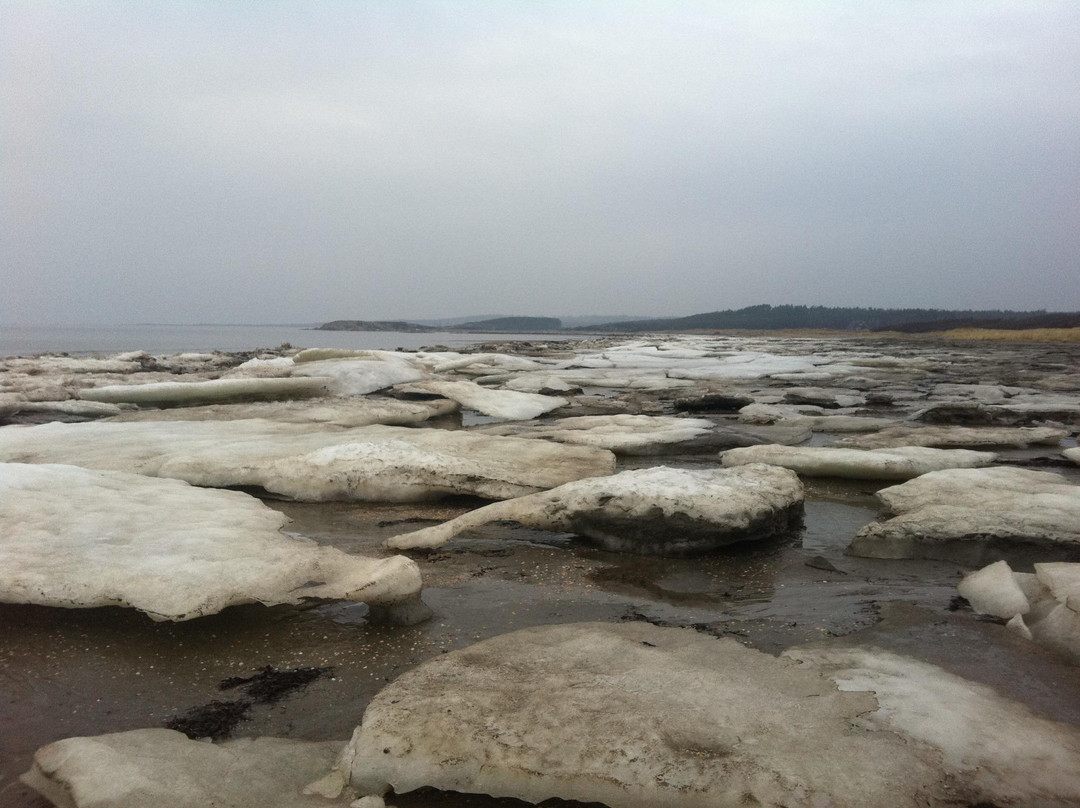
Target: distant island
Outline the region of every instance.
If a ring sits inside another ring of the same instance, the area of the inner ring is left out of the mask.
[[[388,332],[433,332],[441,330],[436,328],[403,321],[373,321],[351,320],[335,320],[318,326],[312,330],[333,331],[365,331]]]
[[[491,319],[472,322],[459,323],[452,326],[433,326],[404,321],[381,321],[339,320],[327,322],[314,330],[337,331],[383,331],[406,332],[485,332],[526,333],[561,330],[563,325],[559,318],[549,317],[499,317]]]
[[[348,331],[539,333],[551,332],[572,333],[624,333],[753,330],[764,331],[781,330],[898,331],[909,333],[919,333],[962,328],[978,328],[1016,330],[1042,328],[1080,328],[1080,312],[1064,312],[989,310],[900,309],[763,304],[739,309],[717,311],[672,318],[652,318],[599,323],[569,327],[558,317],[507,316],[437,325],[408,321],[335,320],[319,326],[314,330]]]

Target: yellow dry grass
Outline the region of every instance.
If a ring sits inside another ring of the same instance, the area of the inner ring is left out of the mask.
[[[1071,342],[1080,342],[1080,327],[1074,328],[1043,328],[1018,330],[965,328],[948,330],[935,334],[947,339],[965,340],[1058,342],[1062,341]]]
[[[942,331],[908,333],[897,331],[856,331],[821,329],[783,329],[771,330],[749,329],[691,329],[679,331],[634,332],[603,335],[609,339],[617,339],[673,333],[722,336],[798,338],[831,338],[869,340],[967,340],[1041,342],[1080,342],[1080,327],[1072,328],[1046,328],[1017,330],[968,328]]]

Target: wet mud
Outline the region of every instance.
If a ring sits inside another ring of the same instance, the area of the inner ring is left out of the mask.
[[[142,614],[119,608],[70,610],[0,603],[0,677],[3,681],[0,708],[0,805],[38,808],[47,804],[16,780],[39,746],[62,738],[155,726],[169,726],[194,737],[280,736],[313,740],[348,739],[373,694],[401,673],[433,657],[518,628],[563,622],[641,620],[730,636],[772,654],[805,642],[845,635],[876,623],[878,602],[900,599],[944,615],[962,572],[956,565],[938,562],[860,559],[844,555],[852,534],[876,516],[871,486],[834,481],[811,484],[802,528],[778,541],[739,545],[698,558],[670,559],[605,552],[569,534],[553,534],[501,522],[473,531],[437,551],[415,555],[425,581],[424,600],[435,612],[434,619],[411,628],[370,623],[367,605],[347,602],[313,603],[300,607],[247,605],[184,623],[154,623]],[[267,499],[266,503],[292,517],[289,530],[350,552],[384,556],[380,543],[392,535],[461,514],[480,502],[464,499],[430,505],[302,504]],[[400,806],[511,806],[521,802],[427,792],[395,799]]]

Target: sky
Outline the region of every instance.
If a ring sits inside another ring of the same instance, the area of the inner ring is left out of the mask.
[[[764,303],[851,306],[1080,310],[1080,4],[1072,0],[851,2],[515,0],[475,1],[157,0],[0,0],[0,325],[167,323],[278,323],[452,317],[476,313],[681,315]]]

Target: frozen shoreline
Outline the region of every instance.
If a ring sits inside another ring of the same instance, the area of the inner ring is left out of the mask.
[[[416,555],[433,620],[412,627],[375,625],[365,605],[336,600],[306,607],[245,605],[182,624],[153,623],[138,613],[115,607],[78,610],[0,603],[0,660],[7,674],[0,685],[0,724],[11,728],[0,764],[0,794],[20,808],[46,805],[15,780],[37,747],[63,738],[154,726],[216,702],[240,700],[221,683],[263,670],[333,669],[273,705],[253,703],[231,733],[236,737],[273,735],[309,741],[346,740],[376,692],[421,663],[517,629],[561,623],[643,621],[662,626],[691,627],[707,636],[730,637],[770,655],[824,641],[828,649],[870,644],[938,666],[963,679],[988,685],[1046,718],[1080,728],[1080,668],[955,604],[956,584],[970,567],[952,560],[859,558],[846,553],[853,537],[884,510],[874,495],[888,481],[805,476],[805,526],[793,534],[690,559],[646,557],[600,550],[573,536],[495,522],[467,532],[439,551]],[[849,434],[829,431],[830,418],[856,417],[901,422],[933,403],[969,402],[955,412],[1000,417],[1003,408],[1041,424],[1039,412],[1068,412],[1069,401],[1080,407],[1080,345],[960,345],[899,340],[669,337],[603,341],[608,349],[523,356],[503,360],[500,354],[432,358],[442,374],[497,390],[512,380],[556,374],[584,392],[565,392],[572,404],[531,421],[538,436],[563,434],[596,413],[684,417],[693,405],[692,419],[711,421],[713,433],[745,436],[751,430],[794,441],[814,429],[810,445],[830,445]],[[289,531],[353,555],[384,556],[386,539],[465,515],[485,502],[464,497],[424,503],[292,502],[257,491],[265,505],[293,519]],[[0,380],[22,374],[42,390],[77,392],[84,385],[213,377],[238,364],[154,357],[158,370],[72,372],[47,365],[39,372],[10,361]],[[716,468],[716,446],[697,434],[709,427],[695,422],[683,449],[666,447],[663,454],[619,454],[617,472],[665,465],[685,469]],[[1080,483],[1080,470],[1060,455],[1075,442],[1080,423],[1069,421],[1060,444],[997,449],[997,464],[1048,468],[1073,485]],[[506,803],[442,792],[417,792],[392,799],[401,808],[484,808]],[[459,431],[477,416],[441,410],[410,429]],[[747,398],[770,405],[775,424],[740,424],[737,409]],[[258,405],[297,421],[299,412],[359,398]],[[54,419],[80,422],[86,415],[33,411],[17,417],[26,425]],[[634,428],[634,419],[605,422],[594,441],[627,441],[609,430]],[[184,411],[146,408],[138,412],[140,424]],[[491,351],[513,351],[501,335],[483,335]],[[233,404],[206,405],[204,417],[219,418]],[[385,392],[370,394],[371,401],[400,405],[402,401]],[[616,345],[668,346],[654,352]],[[754,361],[770,373],[754,376]]]

